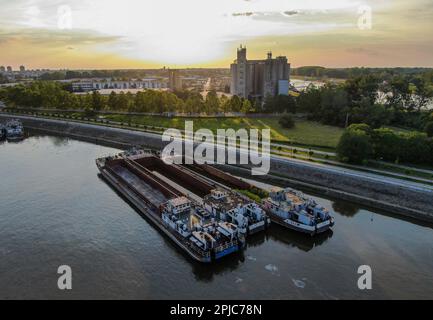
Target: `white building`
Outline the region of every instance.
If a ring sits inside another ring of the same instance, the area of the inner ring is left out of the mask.
[[[122,89],[126,90],[131,89],[163,89],[167,87],[166,81],[160,79],[148,78],[150,79],[145,79],[125,81],[120,81],[108,79],[100,80],[82,80],[76,81],[72,83],[72,88],[74,92],[86,92],[95,90],[114,89]]]

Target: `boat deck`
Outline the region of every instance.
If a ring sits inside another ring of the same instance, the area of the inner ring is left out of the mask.
[[[112,171],[122,178],[132,187],[138,192],[147,197],[151,203],[161,204],[169,200],[162,192],[148,184],[143,180],[126,168],[120,165],[116,165],[112,167]]]

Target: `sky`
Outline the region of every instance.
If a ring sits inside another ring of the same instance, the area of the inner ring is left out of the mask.
[[[240,44],[247,46],[249,59],[265,58],[267,52],[287,56],[292,66],[317,65],[333,67],[369,66],[373,67],[418,66],[433,67],[433,0],[225,0],[0,0],[0,65],[18,67],[24,64],[27,68],[74,69],[158,68],[165,66],[173,68],[194,67],[228,67],[235,58],[237,48]]]

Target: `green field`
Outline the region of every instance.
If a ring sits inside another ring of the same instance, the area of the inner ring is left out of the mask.
[[[296,126],[292,129],[286,129],[281,127],[278,122],[278,118],[195,118],[191,119],[185,118],[174,118],[150,116],[137,116],[115,115],[105,117],[109,120],[157,127],[185,129],[185,121],[194,121],[194,130],[205,128],[212,130],[215,134],[217,129],[225,129],[232,128],[236,130],[243,128],[252,128],[263,129],[267,128],[271,130],[271,138],[273,141],[288,142],[301,145],[331,148],[335,148],[344,130],[337,127],[323,125],[319,123],[305,120],[296,120]]]

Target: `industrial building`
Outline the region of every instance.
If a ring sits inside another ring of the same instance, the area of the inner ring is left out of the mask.
[[[280,56],[273,59],[271,51],[267,55],[267,59],[261,60],[247,60],[247,48],[241,46],[237,51],[237,58],[231,66],[231,94],[245,98],[262,99],[269,95],[274,96],[279,94],[288,95],[290,78],[290,65],[286,56]]]

